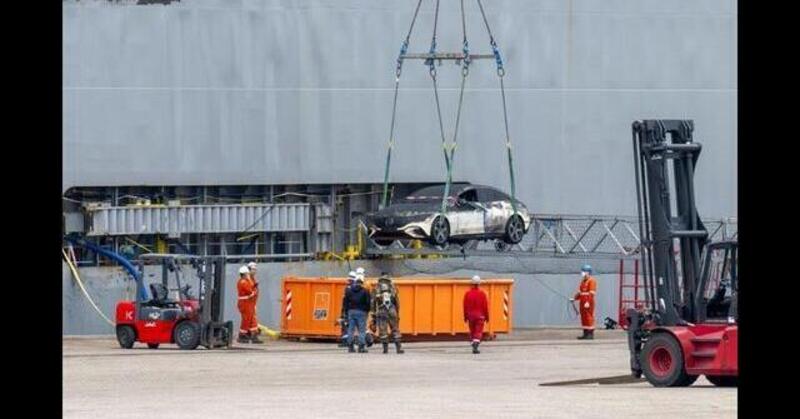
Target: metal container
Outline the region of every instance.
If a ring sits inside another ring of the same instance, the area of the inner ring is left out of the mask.
[[[400,318],[400,330],[404,337],[416,340],[436,340],[444,338],[460,338],[468,333],[468,326],[463,320],[463,296],[471,286],[468,278],[406,277],[392,278],[399,294]],[[282,282],[281,313],[281,336],[295,338],[337,339],[340,335],[340,324],[341,308],[346,282],[346,278],[316,277],[284,277]],[[486,337],[492,338],[496,333],[510,333],[512,329],[513,299],[513,279],[485,279],[479,287],[486,292],[489,301],[490,319],[485,328]],[[378,278],[368,278],[364,285],[371,290]]]

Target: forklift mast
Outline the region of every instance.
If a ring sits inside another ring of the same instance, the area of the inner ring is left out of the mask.
[[[198,276],[200,280],[200,285],[199,294],[201,322],[205,323],[214,322],[221,322],[224,315],[224,284],[225,262],[224,257],[204,257],[198,267]]]
[[[701,144],[693,142],[693,120],[644,120],[634,122],[632,126],[637,190],[637,205],[641,245],[641,258],[647,303],[657,324],[666,326],[681,325],[696,321],[698,315],[696,293],[700,284],[701,266],[701,254],[708,238],[708,233],[699,216],[695,204],[693,179],[696,163],[701,150]]]

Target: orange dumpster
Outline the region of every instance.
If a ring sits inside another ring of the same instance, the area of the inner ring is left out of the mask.
[[[438,339],[468,334],[468,328],[463,319],[463,296],[470,287],[469,278],[415,277],[396,277],[393,281],[398,290],[400,301],[400,332],[406,337],[416,340]],[[340,335],[340,327],[338,323],[341,313],[341,305],[346,282],[346,278],[316,277],[284,277],[282,283],[281,314],[281,336],[297,338],[337,339]],[[490,321],[484,329],[490,338],[499,333],[510,333],[512,328],[513,300],[513,279],[484,279],[480,286],[489,299]],[[377,281],[377,278],[366,278],[365,285],[370,291]]]

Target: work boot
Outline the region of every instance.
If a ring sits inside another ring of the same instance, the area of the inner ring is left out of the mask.
[[[242,334],[240,333],[237,339],[237,342],[240,343],[249,343],[250,341],[250,336],[247,334]]]
[[[401,344],[399,341],[395,341],[396,350],[397,354],[403,354],[404,352],[404,351],[401,346]]]
[[[388,342],[382,342],[383,350],[383,354],[387,354],[388,352]]]
[[[594,330],[589,330],[585,339],[589,340],[593,340],[594,338]]]
[[[583,335],[576,338],[579,340],[584,340],[588,338],[588,331],[585,329],[583,329],[582,334]]]
[[[473,342],[472,345],[472,353],[475,354],[479,354],[480,352],[478,349],[479,343],[477,342]]]
[[[251,343],[256,344],[262,344],[265,342],[259,339],[257,334],[253,334],[250,339]]]
[[[365,347],[364,345],[359,345],[358,349],[358,353],[367,353],[368,351]]]
[[[348,353],[354,353],[355,351],[354,346],[352,343],[348,345]]]

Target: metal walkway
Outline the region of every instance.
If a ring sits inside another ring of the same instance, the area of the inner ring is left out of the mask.
[[[411,241],[397,241],[390,246],[381,246],[369,239],[364,254],[381,257],[394,256],[425,256],[438,255],[444,257],[462,257],[473,256],[573,258],[588,259],[621,259],[634,258],[638,255],[640,246],[637,217],[625,216],[564,215],[537,214],[533,216],[531,228],[521,243],[513,246],[502,246],[493,241],[480,242],[476,241],[467,242],[463,247],[451,244],[445,248],[436,248],[426,244],[416,248],[410,247]],[[737,238],[737,218],[730,217],[719,219],[707,219],[703,220],[708,231],[710,241],[716,241]]]

